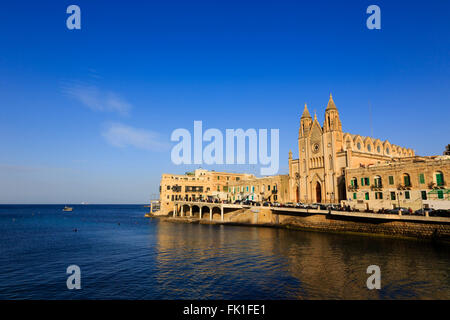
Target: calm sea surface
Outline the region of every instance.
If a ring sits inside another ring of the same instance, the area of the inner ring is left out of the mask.
[[[133,205],[98,205],[74,206],[74,212],[65,213],[61,211],[63,206],[4,206],[0,207],[0,299],[426,299],[430,298],[450,299],[450,246],[399,240],[251,227],[178,224],[143,218],[147,208]],[[66,268],[74,263],[81,268],[81,290],[68,290]],[[381,267],[381,290],[368,290],[366,268],[373,264]]]

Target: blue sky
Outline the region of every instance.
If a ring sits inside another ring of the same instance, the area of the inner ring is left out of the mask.
[[[450,134],[450,19],[450,2],[445,1],[102,1],[21,1],[0,3],[0,203],[144,203],[157,192],[161,172],[183,173],[197,166],[174,166],[170,160],[170,133],[177,128],[193,129],[193,120],[202,120],[205,128],[280,128],[280,173],[287,173],[287,156],[290,148],[297,157],[297,137],[299,120],[305,101],[321,122],[330,91],[339,110],[344,131],[371,136],[368,102],[372,105],[373,132],[375,137],[413,149],[420,155],[442,154]],[[367,30],[365,8],[376,3],[381,9],[381,30]],[[81,7],[81,30],[68,30],[66,9],[72,3]],[[202,166],[210,169],[257,172],[257,168],[250,166]]]

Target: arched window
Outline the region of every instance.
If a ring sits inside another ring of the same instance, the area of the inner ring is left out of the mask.
[[[371,146],[369,143],[367,146],[367,149],[370,153],[371,151]]]
[[[435,173],[436,183],[437,186],[443,186],[444,184],[444,176],[442,172],[440,171],[439,171]]]
[[[409,174],[405,173],[404,172],[403,177],[404,185],[407,186],[411,186],[410,178]]]
[[[386,154],[388,154],[389,156],[390,152],[389,148],[386,148]]]
[[[375,175],[374,180],[375,187],[379,187],[378,188],[382,187],[382,180],[380,176],[376,176]]]
[[[351,182],[351,186],[354,188],[357,188],[358,186],[357,178],[355,177],[354,177],[349,181]]]
[[[359,141],[357,144],[357,149],[360,150],[361,150],[361,144]]]
[[[377,152],[380,153],[381,151],[381,150],[380,146],[377,146]]]

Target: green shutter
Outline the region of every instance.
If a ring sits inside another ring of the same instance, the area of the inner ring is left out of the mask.
[[[427,200],[427,195],[426,191],[421,191],[421,194],[422,200]]]
[[[354,187],[354,180],[352,178],[351,182],[351,186]]]
[[[357,193],[353,193],[353,199],[357,199]]]
[[[422,173],[420,174],[419,175],[419,182],[420,184],[424,184],[425,183],[424,174]]]
[[[365,185],[369,186],[370,185],[370,181],[369,178],[366,177],[365,180]]]
[[[410,199],[410,195],[409,191],[405,191],[405,199]]]
[[[443,199],[444,198],[443,195],[443,191],[442,190],[438,190],[437,195],[438,193],[438,199]]]
[[[369,193],[365,193],[365,200],[369,200]]]
[[[389,184],[392,185],[394,184],[394,177],[393,176],[389,176]]]
[[[410,186],[410,180],[408,175],[405,175],[404,178],[404,182],[405,186]]]
[[[364,186],[364,178],[361,178],[361,186]]]
[[[438,186],[442,186],[443,184],[443,174],[441,173],[437,173],[436,176],[436,181]]]

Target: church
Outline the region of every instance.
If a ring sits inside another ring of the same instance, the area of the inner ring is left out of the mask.
[[[413,149],[404,148],[381,140],[343,132],[341,121],[338,110],[331,94],[326,108],[323,126],[318,122],[316,113],[312,119],[306,104],[300,120],[298,139],[298,159],[293,159],[291,150],[289,154],[289,185],[291,201],[306,203],[337,203],[347,199],[345,178],[347,169],[358,168],[403,158],[415,157]]]

